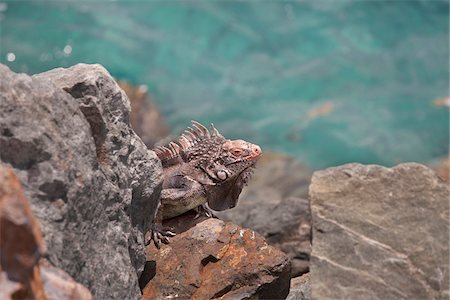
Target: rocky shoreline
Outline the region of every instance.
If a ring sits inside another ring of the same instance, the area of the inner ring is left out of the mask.
[[[161,164],[149,148],[168,133],[155,106],[149,103],[146,94],[122,83],[120,87],[102,66],[80,64],[67,69],[56,69],[32,76],[17,74],[0,64],[0,179],[1,264],[0,283],[0,299],[149,299],[172,298],[187,299],[419,299],[449,299],[449,185],[426,166],[410,163],[390,168],[353,164],[312,172],[291,158],[275,154],[265,155],[250,185],[245,189],[236,208],[219,214],[213,219],[200,218],[194,220],[191,212],[168,221],[180,233],[160,249],[144,245],[144,236],[157,208],[162,179]],[[21,260],[17,260],[16,253],[23,253]]]

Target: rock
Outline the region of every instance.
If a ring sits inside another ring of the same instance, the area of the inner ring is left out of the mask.
[[[268,245],[260,235],[248,229],[243,229],[236,225],[216,219],[210,218],[179,234],[172,239],[170,244],[163,245],[159,251],[152,245],[147,248],[148,267],[144,273],[147,272],[147,283],[143,291],[143,299],[177,298],[182,299],[283,299],[288,295],[290,279],[290,265],[288,257],[283,253],[275,248]]]
[[[134,130],[142,140],[149,148],[153,148],[156,143],[169,135],[169,131],[158,108],[148,94],[146,88],[139,87],[135,87],[125,82],[121,81],[119,85],[127,95],[130,100],[131,108],[131,123]]]
[[[13,170],[0,167],[0,254],[1,258],[0,279],[0,299],[24,299],[28,298],[45,299],[41,278],[38,266],[38,262],[44,250],[44,244],[38,222],[32,214],[29,204],[23,192],[19,181],[14,174]]]
[[[67,273],[60,269],[53,266],[45,259],[41,259],[39,267],[44,287],[46,299],[49,300],[92,300],[92,296],[89,290],[80,284],[73,280]]]
[[[62,269],[91,290],[96,299],[135,299],[140,297],[138,279],[145,263],[144,233],[152,220],[158,201],[162,178],[160,162],[132,130],[129,123],[130,104],[127,97],[104,68],[99,65],[80,64],[67,69],[56,69],[33,76],[12,73],[6,66],[0,65],[0,77],[2,81],[0,88],[0,156],[2,163],[11,165],[23,184],[26,194],[31,201],[33,212],[41,223],[45,241],[48,247],[48,259],[54,265]]]
[[[449,299],[449,185],[443,182],[431,169],[419,164],[408,163],[389,168],[373,165],[350,164],[320,171],[314,173],[310,189],[311,208],[313,220],[313,246],[311,260],[311,282],[313,299]]]
[[[12,169],[0,167],[0,253],[1,257],[0,280],[0,299],[21,299],[76,300],[80,299],[87,300],[93,299],[91,293],[83,286],[75,281],[63,271],[50,265],[50,263],[41,258],[46,250],[38,222],[31,212],[30,206],[23,192],[19,181]]]
[[[309,260],[311,248],[311,219],[307,197],[307,191],[311,175],[310,171],[293,158],[273,153],[264,153],[248,186],[243,190],[237,206],[233,209],[216,213],[220,218],[237,224],[243,227],[252,229],[264,236],[269,244],[278,248],[287,253],[292,263],[292,276],[298,276],[309,271]]]
[[[311,291],[310,278],[309,273],[307,273],[299,277],[296,277],[291,279],[291,286],[289,294],[286,300],[310,300],[311,298]]]

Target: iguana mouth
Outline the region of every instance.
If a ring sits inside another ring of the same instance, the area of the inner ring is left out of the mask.
[[[251,150],[252,154],[246,157],[245,158],[246,161],[250,161],[258,159],[262,154],[262,152],[261,148],[257,145],[252,145],[252,149]]]
[[[254,160],[262,156],[262,152],[258,152],[260,153],[256,153],[249,157],[249,160]]]

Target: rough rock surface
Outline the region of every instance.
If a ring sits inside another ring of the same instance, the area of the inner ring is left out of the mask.
[[[0,299],[19,299],[76,300],[80,299],[87,300],[93,299],[90,292],[80,284],[74,281],[71,277],[61,270],[52,266],[41,257],[46,250],[38,222],[31,212],[31,208],[23,192],[19,181],[12,169],[0,167],[0,269]]]
[[[289,294],[286,300],[310,300],[311,298],[311,292],[310,277],[309,273],[304,274],[304,275],[297,277],[291,279],[291,286]]]
[[[271,153],[264,153],[257,165],[255,172],[247,187],[242,191],[237,207],[223,212],[217,212],[219,218],[235,223],[243,227],[252,229],[264,236],[268,243],[280,249],[290,257],[292,264],[292,276],[298,276],[309,271],[309,260],[311,249],[311,219],[308,200],[306,199],[311,172],[297,161],[290,157]]]
[[[169,131],[158,108],[154,103],[145,88],[133,86],[125,82],[120,81],[119,85],[124,91],[130,100],[131,108],[131,113],[130,117],[132,126],[134,130],[142,140],[149,148],[153,148],[156,143],[169,135]]]
[[[319,171],[314,173],[310,189],[311,208],[313,220],[313,246],[311,260],[312,299],[449,299],[449,184],[445,183],[430,169],[420,164],[409,163],[390,168],[372,165],[351,164]]]
[[[169,245],[163,245],[159,251],[152,245],[147,248],[148,268],[146,268],[148,282],[143,291],[143,299],[158,299],[167,298],[190,299],[283,299],[288,295],[290,279],[290,264],[287,256],[276,248],[269,246],[259,234],[247,229],[243,229],[236,225],[212,218],[203,221],[186,231],[174,237]]]
[[[54,265],[64,270],[91,290],[95,298],[135,299],[140,297],[138,278],[145,264],[144,233],[153,217],[160,191],[162,178],[160,162],[132,130],[129,123],[130,104],[127,97],[105,69],[99,65],[88,65],[80,64],[67,69],[56,69],[33,76],[12,73],[6,66],[0,65],[0,156],[2,163],[12,166],[23,184],[26,194],[31,201],[33,211],[40,223],[48,249],[48,259]]]

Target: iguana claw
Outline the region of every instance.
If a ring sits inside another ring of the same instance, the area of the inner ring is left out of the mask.
[[[152,224],[150,229],[146,236],[145,243],[146,246],[150,244],[152,240],[157,248],[160,249],[162,243],[168,244],[170,241],[169,242],[169,237],[173,237],[177,234],[173,232],[174,229],[170,227],[163,227],[162,225],[158,224]]]
[[[202,214],[203,213],[204,213],[206,217],[211,218],[213,217],[213,213],[206,204],[201,204],[203,205],[199,205],[196,209],[197,213],[195,217],[193,218],[195,219],[199,218]]]

